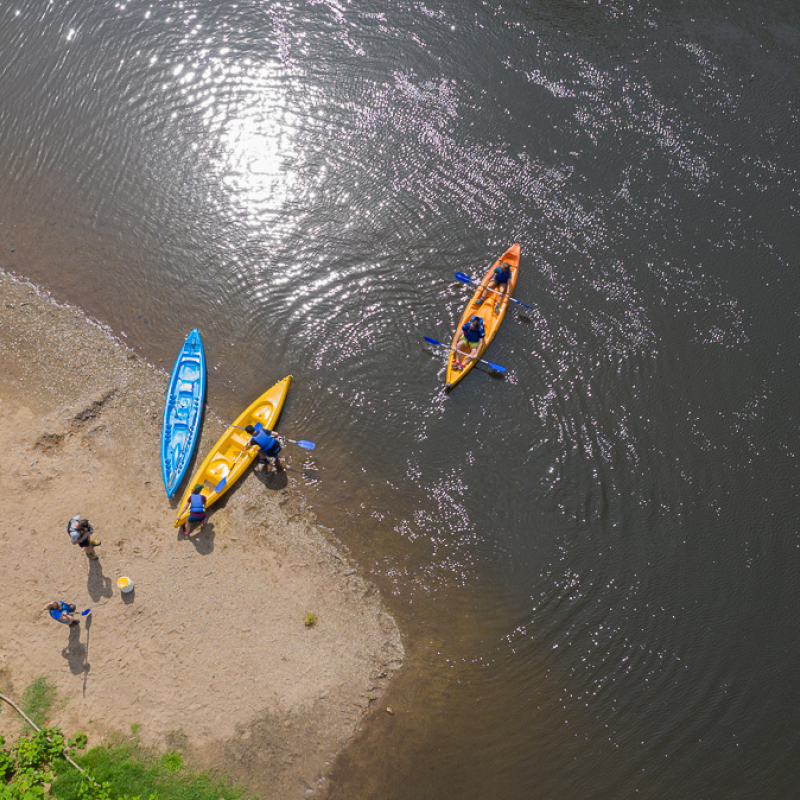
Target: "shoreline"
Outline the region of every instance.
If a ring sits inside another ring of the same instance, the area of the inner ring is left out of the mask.
[[[0,536],[0,578],[14,602],[0,621],[0,680],[15,697],[41,673],[57,685],[62,702],[50,719],[71,734],[83,729],[93,745],[112,734],[128,736],[134,724],[144,745],[181,751],[189,763],[212,767],[264,797],[305,797],[324,794],[333,760],[357,734],[362,720],[382,708],[381,697],[406,658],[399,630],[377,591],[317,520],[285,475],[265,476],[251,469],[210,512],[206,528],[186,542],[172,525],[181,491],[169,502],[162,488],[158,447],[168,373],[138,357],[105,326],[71,305],[60,304],[27,280],[0,270],[0,335],[4,344],[0,359],[0,466],[5,473],[10,522]],[[91,520],[101,541],[98,561],[90,561],[66,536],[66,521],[77,512]],[[54,622],[40,609],[53,598],[92,608],[92,615],[71,629]],[[199,445],[183,485],[225,428],[207,406]],[[133,596],[120,594],[115,580],[125,574],[134,582]],[[19,725],[0,712],[0,733],[15,735]],[[300,468],[302,455],[285,448],[289,467]],[[318,617],[314,628],[303,625],[308,612]]]

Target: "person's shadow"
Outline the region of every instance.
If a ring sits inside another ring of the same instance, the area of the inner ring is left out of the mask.
[[[208,555],[212,553],[214,549],[215,537],[214,523],[207,519],[202,529],[192,534],[187,540],[192,543],[199,555]],[[185,539],[181,533],[179,538]]]
[[[111,578],[103,575],[101,563],[99,559],[97,560],[90,560],[87,583],[87,589],[89,594],[93,601],[97,601],[103,597],[112,597],[113,591]]]
[[[255,470],[255,474],[260,482],[268,489],[275,491],[283,489],[288,485],[287,466],[282,470],[277,472],[273,470],[266,472],[260,468]]]
[[[62,655],[67,661],[72,674],[78,675],[87,673],[90,669],[90,665],[88,661],[88,642],[89,638],[88,629],[90,624],[91,616],[87,617],[87,638],[85,646],[80,640],[80,625],[71,625],[69,629],[69,637],[67,645],[62,649]],[[84,693],[85,691],[85,679],[84,681]]]

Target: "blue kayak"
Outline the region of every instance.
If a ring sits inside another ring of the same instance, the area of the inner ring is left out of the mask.
[[[206,384],[206,369],[204,352],[201,338],[197,329],[193,329],[184,343],[173,368],[167,392],[161,440],[161,460],[162,474],[167,496],[171,498],[183,479],[197,443],[201,423]]]

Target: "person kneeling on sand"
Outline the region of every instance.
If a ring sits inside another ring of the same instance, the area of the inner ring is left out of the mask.
[[[79,620],[76,620],[73,615],[76,610],[76,606],[62,601],[53,601],[45,606],[43,610],[47,610],[52,618],[57,621],[71,626],[75,624],[79,624]]]
[[[188,509],[189,513],[187,522],[182,526],[181,531],[188,538],[199,524],[201,531],[207,517],[205,509],[206,503],[206,497],[202,493],[203,487],[200,483],[193,487],[192,492],[180,512],[179,517]]]
[[[281,448],[277,438],[277,431],[272,431],[265,429],[256,430],[251,424],[244,428],[252,437],[247,445],[248,447],[259,446],[258,460],[265,468],[269,465],[270,459],[274,459],[276,471],[283,471],[283,467],[278,458]]]
[[[92,539],[91,536],[94,530],[87,519],[82,519],[79,513],[69,520],[67,527],[67,531],[73,544],[85,549],[87,555],[90,559],[97,560],[98,558],[94,550],[94,546],[100,546],[100,542]]]

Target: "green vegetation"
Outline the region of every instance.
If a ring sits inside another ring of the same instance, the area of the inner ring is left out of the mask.
[[[9,750],[0,749],[0,799],[5,800],[35,800],[46,797],[45,786],[53,777],[52,765],[59,760],[65,763],[62,757],[64,742],[61,732],[57,729],[46,728],[31,735],[22,735]],[[5,739],[0,735],[0,748],[4,747]]]
[[[162,763],[165,768],[170,771],[179,771],[183,765],[183,760],[179,754],[173,751],[165,754],[162,758]]]
[[[140,747],[138,743],[132,744],[118,744],[92,748],[88,753],[75,759],[103,788],[106,794],[85,794],[86,779],[63,761],[56,767],[57,777],[52,786],[52,795],[60,800],[133,800],[138,797],[142,800],[238,800],[243,797],[242,791],[219,779],[215,779],[206,773],[193,773],[185,768],[182,757],[173,750],[160,757]]]
[[[66,741],[58,728],[45,728],[39,732],[21,735],[14,745],[6,750],[4,738],[0,736],[0,800],[42,800],[53,797],[62,800],[241,800],[243,793],[229,784],[204,773],[192,773],[185,768],[181,756],[173,750],[159,758],[135,745],[113,745],[94,748],[81,757],[72,749],[68,754],[89,773],[79,773],[63,756]],[[85,734],[78,734],[66,744],[79,749],[86,745]]]
[[[88,739],[85,733],[79,733],[74,737],[69,739],[67,742],[68,747],[72,749],[72,748],[83,749],[87,746]]]
[[[57,701],[57,690],[55,685],[49,681],[46,676],[39,676],[24,691],[20,702],[20,706],[39,728],[45,725],[50,707]],[[24,730],[32,730],[31,726],[25,723]]]
[[[317,618],[315,614],[311,613],[307,613],[304,619],[304,623],[306,627],[314,627],[317,623]]]

